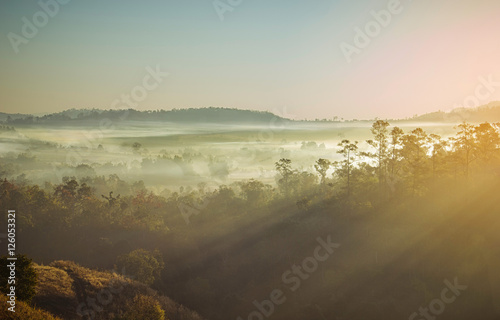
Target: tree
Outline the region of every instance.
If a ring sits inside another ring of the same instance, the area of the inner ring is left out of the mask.
[[[150,285],[160,278],[161,271],[164,267],[164,263],[160,253],[157,249],[153,252],[142,249],[137,249],[125,255],[119,256],[117,260],[117,265],[119,269],[125,269],[128,274],[132,275],[135,279],[148,285]]]
[[[132,144],[132,148],[135,153],[138,153],[140,150],[142,146],[141,143],[137,142],[135,142]]]
[[[240,187],[243,194],[245,198],[250,206],[257,206],[261,205],[264,200],[265,196],[265,187],[264,183],[254,179],[250,179],[248,182],[241,183]]]
[[[340,163],[341,174],[346,177],[347,197],[349,199],[351,192],[351,176],[354,163],[358,157],[358,140],[353,143],[346,139],[344,139],[337,145],[342,148],[336,152],[340,154],[345,158]]]
[[[401,160],[402,138],[404,131],[398,127],[394,127],[390,133],[390,153],[388,162],[389,166],[389,171],[391,179],[393,182],[398,172],[399,166],[398,166]]]
[[[468,180],[470,165],[474,159],[475,154],[474,153],[476,146],[474,134],[475,132],[475,127],[472,125],[464,122],[457,127],[461,130],[457,133],[457,137],[455,139],[455,150],[460,156],[463,162],[464,169],[464,173],[467,181]]]
[[[17,300],[29,302],[35,295],[36,291],[35,290],[38,278],[35,268],[34,268],[32,260],[25,255],[16,255],[17,260],[8,260],[7,256],[0,257],[1,268],[0,269],[0,291],[5,294],[9,294],[11,285],[16,287],[15,294]],[[12,282],[11,273],[11,269],[8,265],[15,264],[15,283]]]
[[[293,175],[291,183],[291,187],[294,196],[303,196],[313,191],[315,186],[317,185],[318,179],[316,175],[310,172],[302,171],[297,173]]]
[[[135,320],[139,319],[158,320],[168,320],[165,316],[165,311],[161,307],[158,301],[154,297],[140,294],[135,296],[132,302],[128,307],[123,318],[125,320]]]
[[[416,128],[409,134],[402,136],[403,148],[401,151],[404,161],[406,169],[410,177],[412,189],[412,193],[414,194],[419,186],[422,178],[426,171],[428,156],[427,158],[429,138],[426,132],[420,128]]]
[[[476,141],[476,154],[479,161],[483,164],[487,165],[491,163],[494,159],[498,157],[498,146],[500,143],[500,136],[498,130],[498,124],[491,124],[486,122],[479,125],[474,128],[474,133]]]
[[[440,171],[440,167],[444,164],[445,160],[446,152],[446,148],[448,144],[446,140],[442,140],[440,136],[435,134],[429,134],[429,138],[431,142],[432,149],[431,153],[432,169],[432,176],[434,180]]]
[[[278,184],[283,187],[281,188],[286,196],[288,197],[290,193],[290,180],[294,173],[294,169],[293,171],[291,165],[291,160],[289,159],[282,158],[277,162],[275,163],[275,167],[281,177],[282,178],[278,180]]]
[[[373,140],[367,140],[367,143],[371,146],[376,150],[374,154],[367,154],[373,158],[377,161],[377,173],[380,186],[385,180],[385,176],[388,157],[388,130],[389,122],[382,120],[378,120],[374,122],[371,129],[371,133],[373,134],[374,138]]]
[[[55,187],[54,194],[59,201],[61,201],[64,206],[69,209],[73,209],[76,203],[77,199],[77,195],[79,184],[74,178],[64,177],[63,180],[63,184],[58,185]]]
[[[324,185],[326,181],[326,176],[327,172],[331,166],[332,164],[329,160],[320,158],[320,159],[317,160],[315,165],[314,166],[316,171],[317,171],[321,178],[321,184]]]
[[[119,201],[120,197],[120,195],[119,195],[116,197],[113,196],[113,192],[111,190],[109,193],[109,196],[102,195],[100,196],[108,201],[108,205],[109,207],[113,207]]]

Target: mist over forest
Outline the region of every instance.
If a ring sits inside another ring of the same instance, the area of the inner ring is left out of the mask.
[[[24,300],[23,312],[49,312],[41,318],[80,319],[136,319],[135,311],[148,312],[150,319],[423,319],[437,316],[441,319],[496,319],[500,316],[499,235],[500,219],[498,201],[500,165],[500,123],[490,121],[500,109],[493,104],[472,110],[424,115],[402,120],[291,119],[270,113],[217,108],[140,112],[132,110],[74,110],[39,116],[3,114],[0,129],[0,206],[6,222],[8,210],[16,210],[18,249],[31,259],[38,278]],[[113,280],[123,284],[121,294],[113,293]],[[102,292],[108,292],[113,299],[102,299]]]
[[[12,179],[27,179],[39,184],[60,182],[63,177],[107,177],[115,174],[127,182],[151,188],[160,194],[175,190],[180,187],[194,188],[201,183],[214,188],[221,184],[229,184],[244,179],[257,178],[267,183],[275,183],[274,161],[281,158],[292,158],[297,167],[314,174],[314,162],[321,157],[336,161],[342,158],[337,152],[337,144],[344,139],[358,140],[360,150],[365,151],[369,149],[370,127],[373,121],[344,120],[337,117],[307,121],[290,119],[267,112],[218,108],[207,108],[166,111],[160,110],[147,112],[132,110],[70,110],[42,116],[20,115],[2,115],[3,122],[1,139],[2,163],[3,176]],[[420,126],[430,134],[435,134],[447,139],[455,134],[457,124],[472,119],[479,123],[497,113],[500,122],[500,106],[492,103],[475,110],[455,110],[444,116],[425,115],[403,120],[391,120],[392,124],[408,132]],[[119,193],[130,194],[125,189]]]

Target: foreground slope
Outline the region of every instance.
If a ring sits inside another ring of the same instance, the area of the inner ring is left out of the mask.
[[[161,296],[154,290],[143,284],[129,279],[123,275],[119,275],[115,273],[97,271],[82,267],[70,261],[56,261],[47,266],[35,266],[39,276],[39,282],[37,288],[37,294],[33,300],[33,305],[46,310],[64,319],[121,319],[134,304],[134,299],[138,296],[144,296],[156,303],[165,311],[165,320],[202,320],[200,316],[194,312],[178,304],[167,297]],[[122,270],[122,274],[126,274],[126,270]],[[42,319],[51,319],[47,317]]]
[[[24,302],[20,301],[16,302],[15,312],[8,311],[6,306],[10,306],[7,303],[7,299],[5,295],[0,295],[0,304],[3,306],[0,309],[0,319],[19,320],[28,320],[26,319],[35,320],[62,320],[58,317],[55,317],[47,311],[42,310],[38,308],[35,308]]]

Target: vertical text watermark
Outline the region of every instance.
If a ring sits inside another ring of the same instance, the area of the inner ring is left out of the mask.
[[[8,265],[6,266],[9,270],[9,276],[7,281],[9,286],[8,290],[9,292],[7,295],[7,303],[11,306],[7,309],[11,312],[15,312],[16,302],[16,252],[16,214],[15,210],[8,210],[7,232],[8,246],[8,258],[7,256]]]

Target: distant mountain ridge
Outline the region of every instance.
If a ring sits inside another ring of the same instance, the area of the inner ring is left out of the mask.
[[[410,120],[430,122],[478,122],[500,122],[500,101],[489,102],[488,104],[473,108],[456,108],[448,112],[440,111],[428,113],[411,118]]]
[[[96,109],[70,109],[59,112],[37,116],[28,114],[12,114],[0,112],[0,122],[7,124],[44,124],[74,122],[87,122],[107,120],[116,121],[147,121],[195,123],[266,123],[280,121],[298,121],[279,116],[267,111],[246,110],[233,108],[207,107],[209,108],[195,108],[164,110],[160,109],[156,110],[141,111],[133,109],[108,110]],[[391,119],[391,121],[413,121],[458,123],[463,122],[500,122],[500,102],[496,101],[474,108],[457,108],[448,112],[440,111],[432,112],[404,119]],[[320,120],[302,120],[301,121],[341,122],[343,121],[326,119]],[[356,120],[344,120],[348,121],[358,121]]]
[[[151,121],[205,123],[267,123],[278,120],[283,121],[293,121],[276,115],[270,112],[264,111],[245,110],[228,108],[220,108],[210,107],[208,108],[197,108],[165,110],[158,110],[140,111],[132,109],[122,110],[78,109],[71,109],[56,113],[39,116],[15,114],[17,115],[0,114],[0,119],[9,124],[37,124],[78,121],[82,122],[107,120],[116,121]]]

